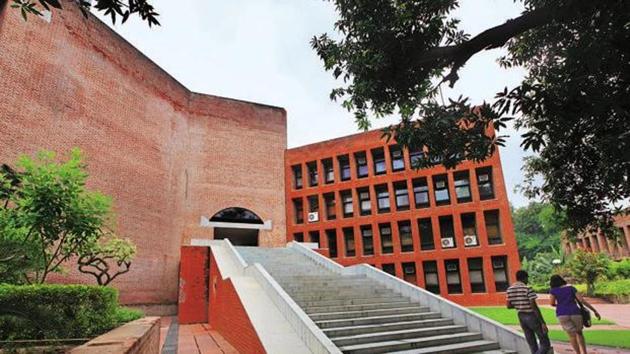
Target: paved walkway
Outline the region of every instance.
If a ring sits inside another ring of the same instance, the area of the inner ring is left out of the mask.
[[[235,349],[219,334],[211,329],[208,324],[179,325],[176,320],[176,317],[163,317],[161,323],[160,350],[161,354],[239,354],[239,352]]]

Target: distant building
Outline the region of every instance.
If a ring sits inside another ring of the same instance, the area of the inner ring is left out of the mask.
[[[630,257],[630,214],[615,216],[615,226],[620,230],[620,237],[615,240],[608,237],[600,230],[596,232],[582,234],[577,237],[575,241],[570,241],[565,237],[562,241],[564,251],[569,254],[578,249],[594,252],[602,252],[608,254],[611,258],[618,259],[626,257]]]
[[[412,160],[422,152],[402,149],[393,142],[387,143],[381,138],[381,131],[371,131],[287,150],[286,155],[285,178],[288,238],[302,242],[316,242],[335,260],[344,265],[367,263],[461,304],[496,304],[504,300],[504,291],[520,265],[507,196],[498,152],[484,163],[479,164],[464,162],[452,171],[441,166],[417,171],[412,168]]]

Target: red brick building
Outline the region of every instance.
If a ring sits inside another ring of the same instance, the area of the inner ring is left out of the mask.
[[[383,140],[379,131],[372,131],[287,150],[286,155],[285,178],[288,238],[299,241],[316,242],[341,264],[368,263],[459,303],[468,305],[495,304],[504,301],[504,291],[520,265],[507,196],[498,152],[483,164],[465,162],[452,171],[441,166],[417,171],[411,168],[411,162],[419,152],[409,152]]]
[[[626,257],[630,257],[630,214],[616,216],[614,222],[619,231],[619,237],[615,239],[609,237],[600,230],[590,233],[586,233],[579,235],[575,241],[571,241],[563,237],[562,243],[563,249],[567,255],[578,249],[585,250],[591,252],[602,252],[607,254],[614,259],[621,259]]]
[[[20,154],[32,154],[42,149],[57,151],[63,156],[76,146],[84,151],[90,177],[88,186],[113,197],[119,235],[135,241],[138,251],[130,272],[113,283],[120,290],[121,300],[126,304],[148,305],[162,313],[174,313],[178,299],[180,247],[189,243],[190,238],[214,238],[217,228],[200,226],[201,216],[212,217],[226,208],[239,207],[252,211],[264,222],[256,241],[263,246],[283,246],[286,240],[283,174],[286,143],[286,111],[281,108],[191,92],[93,15],[86,18],[70,3],[52,16],[51,23],[32,15],[26,23],[17,11],[8,8],[10,1],[0,12],[0,163],[13,163]],[[52,279],[57,281],[95,283],[94,279],[73,271],[67,277]],[[67,263],[66,268],[73,270],[74,264]]]
[[[366,262],[429,288],[463,304],[495,303],[503,299],[501,293],[519,264],[498,153],[481,166],[465,163],[452,172],[439,167],[417,172],[409,169],[410,154],[385,145],[376,131],[286,150],[286,111],[281,108],[191,92],[94,16],[84,17],[73,5],[54,13],[50,22],[32,15],[25,23],[18,12],[0,8],[0,93],[0,163],[13,163],[20,154],[32,154],[44,148],[64,154],[74,147],[83,149],[90,176],[89,187],[114,197],[118,235],[132,239],[139,250],[130,272],[116,280],[124,304],[152,306],[160,313],[174,313],[179,294],[180,248],[192,239],[223,238],[228,233],[237,243],[279,248],[293,238],[320,242],[341,265]],[[95,282],[68,265],[69,275],[52,279],[61,282]],[[245,221],[236,229],[227,224],[236,212]],[[310,208],[318,210],[318,221],[307,222]],[[297,189],[295,172],[300,170],[302,187]],[[369,207],[369,215],[360,215],[361,206]],[[302,210],[297,214],[295,201],[302,201]],[[343,216],[350,204],[353,216]],[[310,187],[309,176],[318,182]]]

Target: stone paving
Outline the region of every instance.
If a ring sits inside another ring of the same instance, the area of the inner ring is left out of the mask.
[[[219,334],[211,329],[208,324],[200,324],[182,325],[178,324],[175,317],[162,317],[161,327],[160,350],[161,354],[239,354],[239,352],[235,349]]]

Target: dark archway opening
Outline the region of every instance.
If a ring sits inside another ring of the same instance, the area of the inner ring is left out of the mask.
[[[214,226],[214,239],[229,239],[232,244],[239,246],[258,246],[259,229],[253,225],[262,225],[264,223],[260,217],[248,209],[237,207],[231,207],[220,211],[210,218],[210,222],[225,223],[227,226]]]

